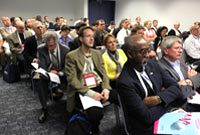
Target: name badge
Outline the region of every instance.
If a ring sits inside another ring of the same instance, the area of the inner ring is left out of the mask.
[[[95,76],[93,72],[89,72],[91,73],[83,74],[83,75],[85,83],[85,84],[88,88],[92,88],[97,86],[97,84]]]

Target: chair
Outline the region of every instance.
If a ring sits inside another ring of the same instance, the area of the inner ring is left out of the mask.
[[[131,131],[130,128],[128,126],[127,122],[128,124],[128,122],[125,116],[126,115],[124,111],[124,108],[121,102],[121,99],[118,93],[117,98],[118,96],[119,105],[120,105],[119,109],[122,115],[122,121],[125,134],[126,135],[132,135],[133,133],[132,129]]]

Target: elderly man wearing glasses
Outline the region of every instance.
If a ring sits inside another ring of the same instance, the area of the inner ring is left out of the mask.
[[[164,71],[154,59],[149,59],[149,53],[150,51],[148,43],[143,37],[136,35],[130,38],[127,45],[127,50],[128,60],[125,64],[119,77],[117,83],[117,87],[124,109],[125,107],[125,112],[128,120],[128,124],[130,124],[131,129],[133,129],[135,135],[153,135],[153,130],[154,122],[160,118],[169,108],[168,108],[177,98],[182,98],[181,91],[179,87],[175,81],[171,79],[169,75]],[[165,90],[162,90],[164,86]]]

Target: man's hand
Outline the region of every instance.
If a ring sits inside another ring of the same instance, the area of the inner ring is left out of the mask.
[[[103,98],[104,101],[107,101],[109,98],[109,93],[105,91],[104,90],[101,94]]]
[[[96,92],[95,92],[93,96],[93,100],[94,99],[98,101],[101,101],[99,100],[103,99],[103,97],[100,93]]]
[[[50,73],[57,74],[58,76],[58,72],[55,70],[51,70]]]
[[[181,80],[177,83],[180,85],[187,86],[187,84],[185,80]]]
[[[38,59],[36,58],[34,58],[33,61],[33,63],[38,63]]]
[[[158,105],[160,103],[159,98],[158,96],[148,96],[150,97],[145,97],[143,101],[144,101],[144,104],[148,107],[152,107]]]
[[[188,70],[187,75],[189,79],[191,77],[197,75],[197,72],[195,70],[188,68]]]
[[[117,80],[120,74],[121,73],[117,73],[114,78],[114,80]]]

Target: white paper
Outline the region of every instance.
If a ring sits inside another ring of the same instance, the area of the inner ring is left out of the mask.
[[[188,103],[195,104],[200,104],[200,94],[197,92],[196,91],[194,96],[191,97],[193,98],[188,98],[187,101]]]
[[[85,110],[91,107],[96,106],[102,108],[103,108],[103,106],[100,101],[98,101],[92,98],[87,96],[82,96],[80,93],[79,95],[80,99],[82,103],[84,110]]]
[[[58,84],[60,84],[60,79],[58,75],[52,73],[48,73],[50,78],[50,81],[54,82]]]
[[[7,41],[4,41],[3,45],[1,45],[5,48],[10,49],[9,45]]]
[[[39,67],[39,64],[38,63],[34,63],[34,62],[30,64],[36,69],[40,68]]]
[[[40,73],[46,77],[48,77],[48,72],[43,69],[44,68],[40,68],[36,70],[35,71],[35,72]]]

